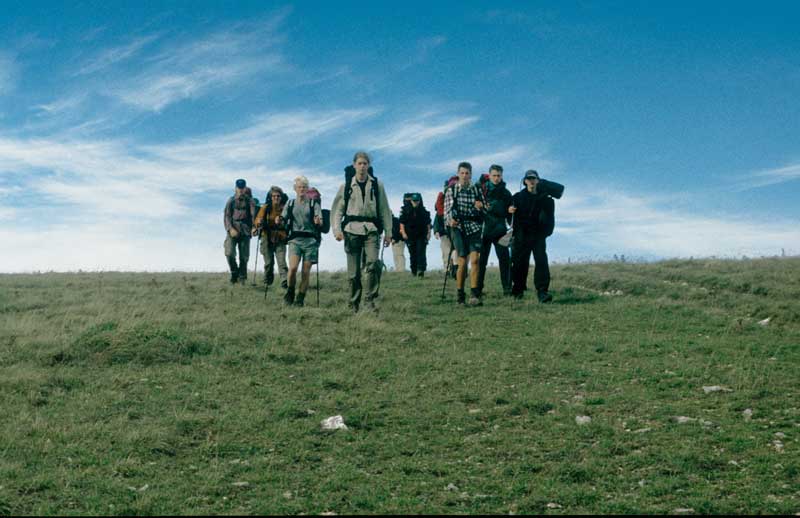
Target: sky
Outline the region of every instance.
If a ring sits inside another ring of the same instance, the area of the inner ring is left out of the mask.
[[[323,193],[323,205],[328,207],[356,150],[368,150],[377,177],[384,183],[395,215],[404,192],[419,191],[431,211],[441,185],[463,159],[472,162],[476,176],[495,163],[503,165],[508,188],[515,193],[527,168],[566,186],[564,197],[556,202],[556,231],[547,243],[551,262],[592,261],[622,256],[634,260],[699,257],[752,257],[800,254],[800,40],[796,28],[800,5],[796,2],[651,2],[647,1],[557,2],[213,2],[5,1],[0,16],[0,272],[65,271],[226,271],[222,211],[237,178],[244,178],[262,201],[271,184],[291,190],[294,177],[303,174]],[[347,267],[343,247],[329,235],[323,239],[320,268],[331,271]],[[440,267],[439,242],[434,239],[428,249],[430,267]]]

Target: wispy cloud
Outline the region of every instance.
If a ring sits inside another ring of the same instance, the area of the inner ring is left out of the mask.
[[[15,88],[18,77],[18,67],[15,59],[11,54],[4,52],[0,52],[0,95],[4,95],[10,93]]]
[[[615,253],[655,257],[753,256],[778,254],[782,248],[796,247],[800,240],[800,230],[794,222],[769,220],[759,221],[738,216],[709,216],[699,212],[689,213],[663,207],[653,199],[628,193],[621,190],[603,190],[593,191],[569,186],[564,196],[557,204],[557,235],[562,236],[571,250],[586,250],[588,255],[608,256]]]
[[[111,66],[124,61],[136,55],[145,47],[159,38],[159,35],[148,35],[137,38],[125,45],[104,50],[97,56],[91,59],[73,73],[77,76],[91,74],[105,69]]]
[[[450,138],[480,119],[476,116],[443,116],[435,112],[428,112],[409,120],[403,121],[385,130],[381,131],[374,137],[367,139],[367,148],[373,150],[396,154],[411,152],[419,153],[426,150],[435,142]]]
[[[277,73],[285,62],[277,46],[281,39],[277,32],[277,20],[283,20],[282,15],[266,23],[258,24],[238,24],[199,40],[177,45],[168,44],[168,48],[157,55],[146,60],[143,68],[119,82],[112,92],[122,101],[143,110],[157,112],[176,102],[200,97],[218,88],[231,85],[254,75],[268,70]]]
[[[417,41],[415,49],[410,60],[399,69],[404,70],[426,62],[433,50],[443,45],[447,42],[447,37],[440,35],[424,38]]]
[[[757,171],[742,177],[740,181],[737,185],[737,190],[741,191],[798,180],[800,180],[800,163],[798,163],[778,168]]]
[[[524,170],[531,168],[537,169],[544,176],[552,176],[553,172],[560,170],[560,163],[550,157],[546,147],[542,145],[526,145],[518,144],[507,147],[498,146],[499,150],[473,154],[466,154],[462,156],[454,156],[448,159],[439,161],[434,164],[420,164],[418,168],[445,171],[451,171],[455,173],[457,164],[463,160],[472,163],[474,174],[486,172],[491,165],[498,164],[504,167],[506,181],[510,186],[517,176],[521,177]]]

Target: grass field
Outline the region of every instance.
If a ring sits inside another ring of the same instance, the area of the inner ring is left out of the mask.
[[[379,314],[352,316],[345,311],[346,277],[344,273],[322,274],[322,308],[283,309],[276,289],[267,296],[250,286],[229,288],[225,274],[60,274],[0,275],[0,514],[467,513],[798,513],[800,502],[800,259],[745,261],[671,261],[652,264],[565,265],[553,267],[553,305],[538,305],[531,296],[520,303],[501,297],[497,273],[489,271],[487,304],[480,308],[457,308],[450,284],[446,302],[440,302],[441,278],[432,272],[424,281],[401,274],[385,274]],[[342,414],[349,430],[322,432],[321,419]],[[578,425],[579,416],[591,417],[591,423]]]

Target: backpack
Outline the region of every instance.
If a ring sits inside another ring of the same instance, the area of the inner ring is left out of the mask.
[[[372,178],[370,193],[371,199],[375,199],[376,213],[376,218],[369,218],[358,216],[348,216],[347,213],[350,197],[352,196],[352,180],[355,175],[355,169],[352,165],[345,167],[345,180],[343,198],[343,217],[341,225],[342,230],[350,221],[355,221],[372,222],[376,227],[379,234],[383,232],[383,225],[380,216],[380,207],[379,203],[380,199],[378,190],[377,179],[374,175],[372,166],[368,168],[368,175]]]
[[[321,233],[328,233],[330,230],[330,210],[325,209],[321,209],[322,219],[322,225],[318,226],[315,225],[315,231],[312,233],[294,231],[293,227],[294,217],[294,207],[295,199],[287,201],[287,218],[285,225],[289,233],[287,241],[297,237],[314,237],[319,244],[322,238]],[[316,188],[311,188],[307,193],[307,197],[311,203],[309,204],[310,218],[313,222],[314,216],[314,205],[321,205],[321,195]]]

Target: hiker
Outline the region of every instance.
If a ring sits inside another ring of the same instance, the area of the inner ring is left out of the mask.
[[[405,243],[400,232],[400,219],[392,215],[392,249],[394,261],[394,272],[405,272],[405,258],[404,253],[405,247]]]
[[[534,285],[540,303],[547,303],[553,300],[549,292],[550,274],[546,246],[546,238],[552,234],[554,227],[554,202],[551,196],[539,189],[540,177],[536,170],[527,170],[523,180],[525,188],[513,196],[508,212],[513,215],[512,276],[513,280],[512,295],[520,300],[526,290],[530,256],[533,254],[535,264],[534,275]]]
[[[478,279],[478,290],[482,297],[487,264],[493,244],[497,258],[503,294],[508,297],[511,293],[511,280],[509,247],[501,244],[501,240],[508,232],[507,223],[511,222],[512,215],[508,211],[512,201],[512,196],[503,179],[503,168],[499,165],[491,165],[487,175],[482,175],[479,184],[486,200],[486,212],[483,227],[482,247],[480,253],[480,265]]]
[[[444,192],[450,186],[455,184],[458,180],[458,176],[454,175],[444,182],[443,190],[438,193],[435,205],[435,214],[433,224],[433,230],[435,238],[440,240],[440,246],[442,258],[442,269],[446,270],[449,262],[450,267],[450,271],[445,273],[455,279],[458,267],[458,255],[452,244],[449,230],[444,219]]]
[[[410,269],[413,276],[424,277],[427,265],[426,249],[431,236],[431,220],[429,211],[425,209],[420,193],[412,193],[410,197],[410,203],[402,207],[400,218],[400,233],[408,247],[410,259]]]
[[[465,296],[464,287],[468,268],[466,259],[469,259],[471,295],[469,301],[469,306],[478,306],[482,304],[479,297],[478,284],[478,276],[480,252],[482,241],[482,223],[485,210],[484,198],[478,186],[471,182],[472,174],[472,165],[468,162],[461,162],[458,166],[458,181],[455,185],[448,187],[445,193],[444,217],[451,231],[451,238],[454,246],[458,253],[458,268],[456,280],[458,293],[457,302],[460,306],[465,304]]]
[[[288,233],[282,226],[276,223],[276,219],[283,213],[288,197],[280,187],[272,186],[267,194],[265,203],[259,210],[255,219],[253,231],[254,235],[260,231],[260,250],[264,260],[265,275],[264,282],[268,287],[274,283],[275,264],[277,260],[279,276],[281,280],[281,286],[284,290],[288,288],[287,278],[288,270],[286,259],[286,248]]]
[[[283,209],[281,216],[276,219],[276,224],[281,225],[288,231],[289,263],[287,290],[284,296],[284,304],[303,307],[305,296],[308,288],[311,268],[318,260],[318,253],[321,237],[319,232],[323,222],[321,204],[318,198],[313,200],[308,196],[309,186],[308,179],[304,176],[297,176],[294,181],[294,187],[296,198],[287,202]],[[302,271],[300,284],[295,295],[296,278],[301,259],[302,259]]]
[[[243,285],[247,278],[247,266],[249,258],[251,231],[256,214],[255,204],[253,198],[245,193],[246,185],[245,179],[237,179],[235,183],[235,194],[228,199],[224,211],[224,226],[227,234],[224,243],[224,250],[231,274],[230,283],[234,284],[238,281]],[[237,249],[240,262],[237,265]]]
[[[350,298],[347,306],[356,313],[359,309],[362,296],[362,275],[361,270],[362,252],[366,252],[366,287],[365,302],[368,310],[373,311],[377,309],[374,302],[379,293],[380,281],[383,265],[379,259],[380,237],[384,230],[383,246],[388,247],[391,242],[392,215],[387,199],[384,187],[373,175],[370,158],[367,153],[360,151],[354,155],[353,163],[345,168],[345,182],[340,186],[336,198],[341,200],[336,206],[336,211],[332,218],[335,240],[343,241],[348,263],[348,278],[350,286]]]

